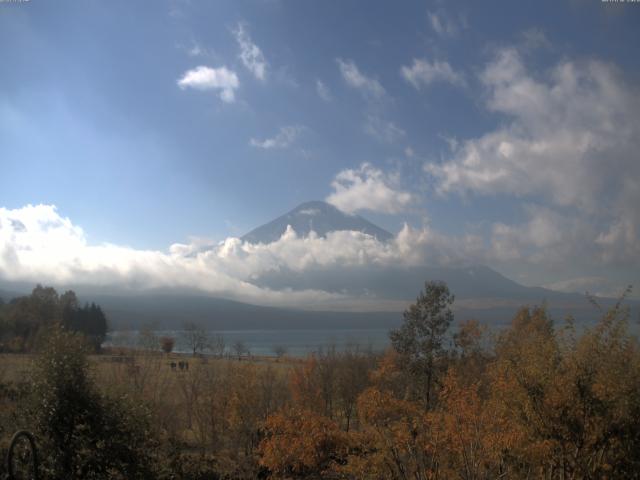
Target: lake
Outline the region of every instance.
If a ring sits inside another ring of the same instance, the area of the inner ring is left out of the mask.
[[[285,347],[287,355],[296,356],[306,356],[307,354],[334,347],[339,352],[351,347],[357,347],[362,350],[383,351],[389,344],[388,329],[293,329],[289,330],[232,330],[208,332],[210,336],[223,335],[227,353],[233,353],[233,344],[239,341],[243,342],[251,355],[266,356],[273,356],[275,346]],[[103,346],[126,347],[141,347],[142,339],[138,331],[114,331],[109,332]],[[184,332],[177,330],[154,331],[156,337],[168,336],[174,338],[176,343],[173,351],[179,353],[191,353],[184,336]]]

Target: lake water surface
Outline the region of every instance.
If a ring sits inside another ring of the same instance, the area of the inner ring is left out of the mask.
[[[226,348],[226,353],[232,353],[234,343],[241,341],[252,355],[266,356],[275,355],[274,351],[275,347],[280,346],[285,347],[287,355],[300,356],[334,347],[339,351],[349,348],[357,347],[362,350],[383,351],[389,344],[388,329],[304,329],[292,330],[233,330],[208,332],[209,336],[222,335]],[[104,346],[139,347],[143,346],[143,339],[138,331],[115,331],[108,334]],[[185,332],[175,330],[153,332],[156,337],[168,336],[175,338],[174,352],[183,353],[191,353],[185,338]]]

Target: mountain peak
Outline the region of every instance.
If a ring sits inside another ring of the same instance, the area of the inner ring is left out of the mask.
[[[303,237],[308,236],[312,230],[323,238],[328,232],[350,230],[357,231],[371,235],[382,241],[389,241],[394,237],[391,233],[379,227],[358,215],[351,215],[343,212],[334,206],[324,201],[308,201],[299,205],[287,213],[247,233],[240,239],[253,243],[270,243],[278,240],[290,225],[297,234]]]
[[[313,215],[313,214],[331,212],[339,212],[344,213],[331,204],[326,202],[317,200],[305,202],[292,209],[289,213],[297,213]]]

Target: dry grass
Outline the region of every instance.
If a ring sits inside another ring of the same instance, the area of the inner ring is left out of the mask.
[[[32,355],[24,354],[0,354],[0,383],[17,383],[27,378],[31,366],[34,358]]]

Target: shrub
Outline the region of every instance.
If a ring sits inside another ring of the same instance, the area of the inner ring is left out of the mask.
[[[160,346],[164,353],[168,354],[172,352],[175,344],[175,339],[172,337],[161,337],[160,340]]]
[[[32,372],[32,399],[28,407],[36,432],[41,436],[43,449],[42,468],[44,476],[55,478],[76,479],[149,478],[149,445],[151,437],[149,429],[149,416],[145,409],[131,401],[125,396],[115,398],[104,395],[97,388],[90,373],[87,355],[90,347],[81,335],[67,332],[54,326],[44,339],[43,348],[37,359]]]

